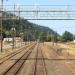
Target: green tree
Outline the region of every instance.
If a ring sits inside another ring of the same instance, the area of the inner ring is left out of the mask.
[[[41,32],[39,35],[39,40],[42,41],[42,42],[47,41],[47,34],[45,32]]]
[[[51,41],[51,34],[47,34],[47,41]]]
[[[62,36],[62,41],[66,42],[69,41],[73,41],[73,34],[67,31],[66,30]]]
[[[75,39],[75,34],[73,37],[74,41]]]
[[[2,41],[5,37],[6,39],[6,33],[5,35],[6,30],[4,28],[2,31]],[[0,29],[0,40],[1,38],[1,27]]]

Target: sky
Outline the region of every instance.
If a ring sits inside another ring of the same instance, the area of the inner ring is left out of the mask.
[[[24,5],[47,5],[54,6],[58,6],[59,9],[60,5],[63,6],[69,6],[73,9],[75,9],[75,0],[7,0],[9,1],[5,0],[4,1],[4,5],[14,5],[14,3],[17,5],[21,5],[19,6]],[[45,21],[41,20],[36,21],[32,20],[33,21],[29,21],[43,26],[45,26],[51,28],[55,31],[56,31],[60,34],[61,34],[65,33],[63,32],[67,30],[68,31],[74,34],[75,34],[75,20],[71,21],[73,20],[69,21],[71,20],[67,21],[63,20],[64,21],[58,20],[43,20]],[[1,0],[0,3],[1,5]],[[6,7],[5,6],[5,8],[6,8]],[[12,10],[12,9],[11,8],[11,10]]]

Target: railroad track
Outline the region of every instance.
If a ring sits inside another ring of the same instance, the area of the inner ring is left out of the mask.
[[[20,53],[30,45],[26,45],[28,46],[21,48],[15,52],[11,53],[4,57],[0,59],[0,65],[4,63],[4,62],[8,60],[14,56]]]
[[[2,75],[17,75],[21,69],[23,65],[32,52],[34,47],[34,45],[32,45],[20,58],[16,60],[16,62],[4,72],[3,71]],[[26,60],[21,60],[24,59]]]
[[[35,45],[31,45],[33,46],[29,47],[29,49],[24,52],[26,53],[22,52],[25,53],[18,59],[13,59],[16,60],[15,63],[14,63],[4,71],[0,74],[2,75],[19,75],[17,74],[21,75],[19,74],[23,67],[25,62],[28,60],[29,60],[29,58],[34,50],[33,50]],[[47,75],[47,71],[44,58],[42,50],[40,46],[39,45],[38,43],[35,56],[34,60],[35,60],[33,67],[33,69],[31,73],[31,75]],[[11,58],[10,60],[12,60]]]
[[[41,48],[40,49],[39,44],[37,50],[35,65],[34,66],[34,71],[32,75],[47,75],[47,71],[44,58]]]

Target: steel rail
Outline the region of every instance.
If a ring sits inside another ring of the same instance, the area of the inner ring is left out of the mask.
[[[6,61],[13,57],[14,56],[22,52],[23,50],[24,49],[28,47],[29,46],[27,46],[22,48],[18,50],[20,50],[21,51],[11,53],[4,57],[0,59],[1,63],[0,61],[0,65],[1,65]],[[1,62],[1,60],[2,60],[2,61]]]
[[[34,46],[34,45],[30,47],[18,60],[10,67],[2,74],[5,75],[10,75],[12,71],[13,72],[15,73],[12,73],[12,75],[17,75],[17,74],[20,70],[26,60],[21,61],[20,59],[25,59],[23,58],[27,59],[32,52],[32,50],[31,50]],[[14,71],[15,71],[16,72],[14,72]]]
[[[42,58],[43,64],[45,68],[44,67],[45,71],[45,74],[47,75],[47,71],[45,61],[43,53],[41,47],[40,48],[42,56]]]
[[[41,52],[41,56],[42,55],[41,59],[39,57],[38,59],[39,50],[38,52],[39,45],[38,44],[37,50],[36,59],[34,67],[35,65],[34,70],[34,71],[32,75],[37,75],[37,67],[39,60],[40,59],[41,63],[42,63],[42,67],[45,67],[41,69],[44,69],[45,72],[44,75],[47,75],[47,71],[45,65],[44,56],[43,58],[42,50],[40,48]]]

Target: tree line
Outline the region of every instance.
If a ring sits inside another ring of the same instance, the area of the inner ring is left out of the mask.
[[[46,35],[45,37],[45,33],[42,32],[42,34],[41,32],[39,37],[40,41],[47,41],[60,42],[69,42],[74,40],[75,39],[75,35],[74,35],[71,33],[67,31],[65,31],[62,35],[58,35],[56,32],[56,35],[52,34],[48,34],[50,33],[46,34]]]

